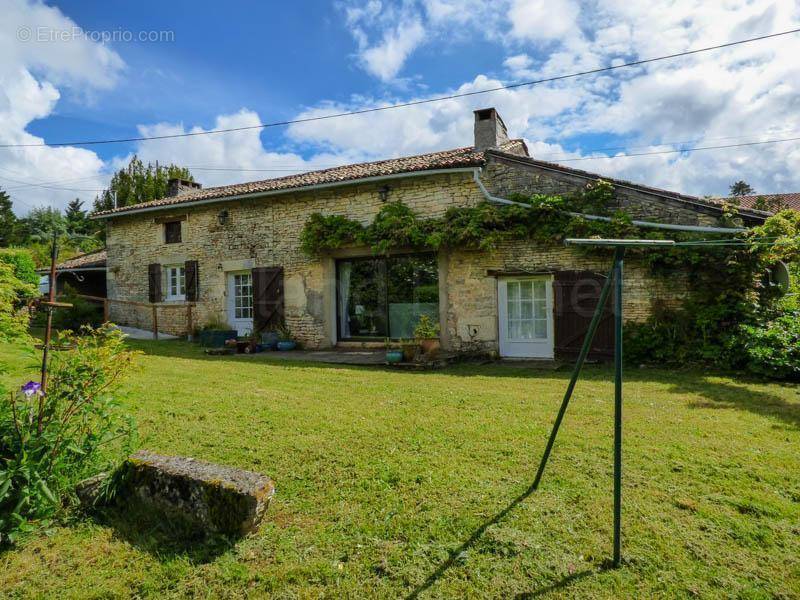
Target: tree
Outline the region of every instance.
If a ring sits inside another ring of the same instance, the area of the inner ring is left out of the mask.
[[[69,203],[65,213],[66,226],[68,231],[72,235],[84,235],[89,234],[92,228],[92,223],[88,220],[87,211],[83,210],[83,201],[76,197],[74,200]]]
[[[742,180],[738,180],[729,187],[730,195],[733,196],[746,196],[754,194],[755,190],[749,184]]]
[[[149,163],[145,166],[139,158],[134,155],[129,164],[115,173],[108,188],[99,196],[95,199],[94,206],[95,211],[109,210],[118,207],[128,206],[164,197],[167,193],[169,179],[176,178],[193,181],[193,177],[187,168],[171,164],[167,166],[155,166]]]
[[[6,247],[10,246],[13,240],[15,228],[17,220],[12,209],[12,202],[9,195],[4,191],[0,189],[0,247]]]
[[[32,209],[28,216],[18,221],[17,235],[22,244],[26,245],[32,242],[45,242],[51,239],[55,231],[59,236],[67,234],[67,226],[65,218],[58,209],[49,207],[37,207]]]

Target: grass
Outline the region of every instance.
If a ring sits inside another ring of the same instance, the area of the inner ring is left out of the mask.
[[[36,537],[0,556],[0,595],[11,597],[240,597],[244,595],[290,597],[673,597],[792,598],[800,591],[800,403],[797,386],[755,382],[706,373],[632,369],[627,372],[624,421],[623,568],[607,569],[611,543],[612,427],[613,388],[610,369],[590,366],[579,383],[539,491],[528,491],[570,373],[534,371],[506,365],[464,366],[437,372],[406,372],[273,361],[266,357],[206,357],[184,342],[130,342],[145,352],[140,369],[125,385],[126,401],[139,420],[143,447],[159,452],[187,455],[267,473],[276,480],[277,493],[259,533],[231,545],[181,546],[137,521],[78,520]],[[4,380],[18,382],[26,376],[27,360],[17,348],[0,348],[0,361],[12,365]]]

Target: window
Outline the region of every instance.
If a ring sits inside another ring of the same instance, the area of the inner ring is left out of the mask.
[[[253,319],[253,301],[252,278],[251,273],[244,273],[233,275],[234,315],[235,319]]]
[[[508,337],[512,340],[525,340],[546,339],[548,319],[547,310],[546,282],[542,280],[522,280],[507,282],[507,303]]]
[[[186,295],[185,280],[185,270],[184,265],[166,266],[167,288],[166,300],[184,300]]]
[[[179,243],[182,241],[181,232],[181,221],[170,221],[164,223],[164,235],[165,243],[171,244],[172,243]]]
[[[394,339],[411,338],[421,315],[428,315],[434,322],[438,322],[438,266],[435,254],[423,254],[381,258],[370,258],[341,260],[337,264],[337,306],[339,339],[377,338],[382,339],[388,337]]]

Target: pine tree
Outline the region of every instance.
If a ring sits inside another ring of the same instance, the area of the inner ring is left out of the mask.
[[[65,213],[67,231],[72,235],[85,235],[89,233],[91,228],[91,222],[88,220],[87,213],[83,208],[83,201],[76,197],[74,200],[69,203]]]
[[[744,196],[753,195],[756,191],[749,184],[742,180],[738,180],[729,187],[731,197],[732,196]]]

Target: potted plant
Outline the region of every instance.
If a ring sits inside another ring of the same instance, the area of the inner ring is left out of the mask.
[[[440,327],[438,323],[434,323],[428,315],[421,315],[414,331],[414,335],[418,342],[424,354],[429,355],[438,351],[440,347],[439,334]]]
[[[199,332],[199,339],[201,347],[210,348],[221,348],[226,346],[226,340],[237,338],[237,331],[221,320],[216,318],[212,318],[203,325]]]
[[[280,326],[275,330],[278,335],[277,349],[280,351],[288,351],[296,349],[297,345],[296,341],[295,341],[289,328],[285,324]]]
[[[404,353],[401,347],[397,344],[392,343],[388,337],[385,341],[386,347],[386,361],[390,364],[394,364],[402,362],[404,357]]]

